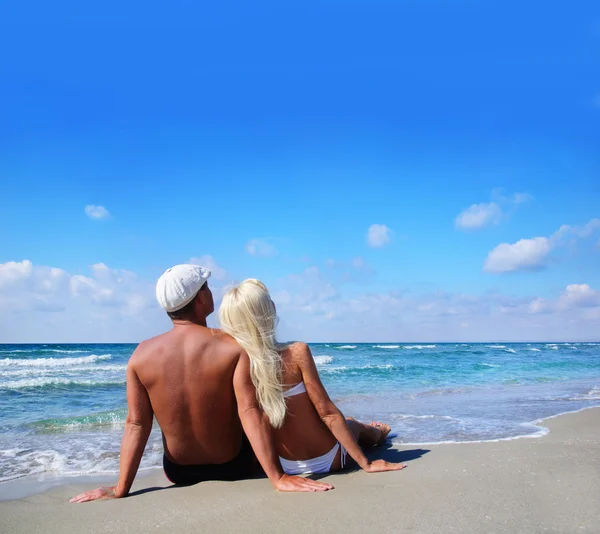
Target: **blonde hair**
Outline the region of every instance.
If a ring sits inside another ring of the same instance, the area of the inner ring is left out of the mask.
[[[265,285],[257,279],[248,279],[230,290],[224,296],[219,311],[219,317],[222,330],[232,336],[249,356],[251,378],[256,389],[258,401],[274,428],[280,428],[283,424],[286,413],[286,405],[282,385],[282,364],[281,353],[288,345],[278,343],[275,334],[277,322],[276,310]]]

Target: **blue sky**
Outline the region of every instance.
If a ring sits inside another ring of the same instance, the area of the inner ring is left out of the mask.
[[[166,267],[196,258],[211,264],[220,275],[212,281],[217,297],[233,282],[254,276],[267,282],[281,311],[281,336],[310,340],[366,340],[597,339],[600,323],[600,32],[600,6],[590,1],[560,9],[537,2],[430,1],[380,2],[227,3],[103,4],[101,8],[73,2],[24,2],[0,12],[0,45],[8,51],[0,65],[0,175],[3,185],[0,200],[0,341],[136,341],[169,327],[152,296],[154,282]]]

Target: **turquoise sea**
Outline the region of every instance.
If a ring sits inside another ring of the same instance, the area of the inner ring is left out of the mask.
[[[600,343],[541,343],[411,344],[399,343],[311,344],[313,353],[323,381],[331,396],[345,414],[368,421],[375,419],[390,422],[397,443],[420,443],[487,440],[540,435],[546,431],[536,423],[538,419],[600,404]],[[117,473],[121,428],[126,414],[125,389],[125,368],[136,345],[124,344],[0,345],[0,482],[33,475],[59,476]],[[162,445],[156,423],[142,463],[142,470],[161,465]]]

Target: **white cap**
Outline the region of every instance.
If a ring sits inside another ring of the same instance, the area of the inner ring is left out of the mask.
[[[196,295],[211,275],[211,271],[201,266],[188,264],[181,264],[168,269],[165,272],[159,279],[156,286],[156,296],[160,306],[168,312],[174,312],[179,310],[186,306]]]

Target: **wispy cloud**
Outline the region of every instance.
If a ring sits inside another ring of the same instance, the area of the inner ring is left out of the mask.
[[[459,214],[455,220],[455,226],[460,229],[467,230],[471,230],[480,229],[493,224],[498,224],[502,218],[502,210],[499,205],[493,202],[488,203],[474,204]]]
[[[207,268],[211,271],[211,279],[221,281],[227,278],[228,274],[226,270],[219,265],[214,258],[210,255],[204,255],[200,257],[194,257],[190,258],[189,263],[195,265],[200,265]]]
[[[369,227],[367,234],[367,242],[370,247],[375,248],[379,248],[384,246],[390,242],[393,234],[392,230],[384,224],[374,224]]]
[[[111,216],[108,210],[104,206],[100,205],[95,205],[91,204],[85,206],[84,210],[87,216],[91,219],[107,219]]]
[[[531,201],[533,197],[527,193],[515,193],[511,195],[506,194],[502,188],[495,188],[491,194],[492,200],[488,202],[473,204],[461,212],[455,219],[455,227],[461,230],[478,230],[492,225],[496,225],[509,216],[511,207],[513,209],[517,205]],[[505,213],[507,209],[509,213]]]
[[[266,258],[275,256],[278,252],[275,246],[270,243],[265,239],[259,238],[249,240],[246,244],[245,247],[246,252],[252,256]]]

